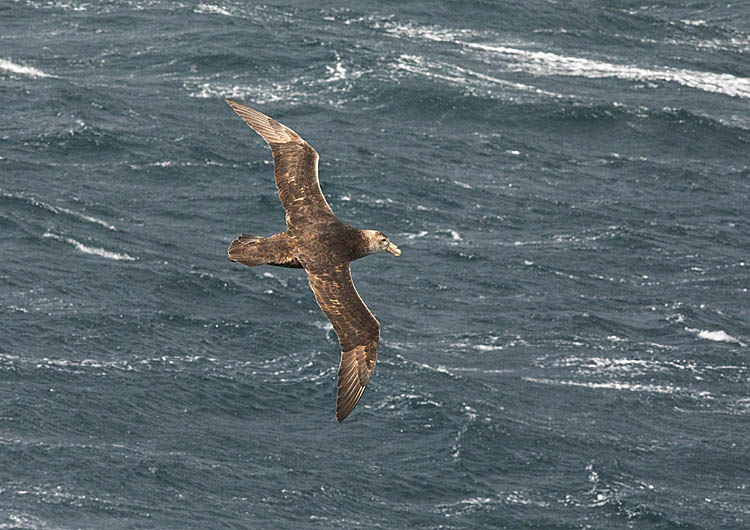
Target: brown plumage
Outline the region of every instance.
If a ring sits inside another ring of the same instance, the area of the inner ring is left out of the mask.
[[[350,261],[378,251],[387,251],[398,257],[400,251],[383,233],[372,230],[358,230],[342,222],[336,217],[322,194],[318,179],[318,154],[311,146],[292,130],[256,110],[227,98],[228,103],[241,118],[270,145],[274,159],[275,179],[281,201],[286,213],[287,230],[267,238],[243,234],[233,241],[228,250],[229,259],[250,266],[265,264],[305,269],[317,303],[331,322],[338,336],[342,351],[338,375],[336,415],[339,422],[347,417],[357,404],[369,380],[376,363],[380,325],[359,296],[351,278]]]

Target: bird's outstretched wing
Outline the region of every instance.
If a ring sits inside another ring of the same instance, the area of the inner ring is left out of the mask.
[[[349,264],[345,262],[335,267],[306,267],[310,285],[315,295],[318,304],[325,313],[332,324],[338,336],[342,351],[338,375],[338,383],[336,417],[339,422],[346,418],[357,404],[368,382],[376,363],[380,329],[380,325],[361,299],[352,281]]]
[[[292,130],[273,119],[247,106],[230,99],[225,100],[241,118],[266,141],[271,148],[274,157],[275,179],[281,201],[286,213],[286,220],[289,230],[313,222],[318,218],[334,215],[321,190],[318,179],[318,154],[308,143]]]

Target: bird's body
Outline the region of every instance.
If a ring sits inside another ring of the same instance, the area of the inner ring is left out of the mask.
[[[305,269],[316,300],[331,322],[338,336],[342,351],[339,369],[336,417],[341,422],[356,406],[375,366],[379,337],[380,325],[359,296],[352,282],[349,265],[351,261],[379,251],[386,251],[398,256],[401,252],[383,233],[373,230],[359,230],[340,221],[332,212],[320,189],[318,178],[318,153],[292,130],[251,108],[231,100],[226,100],[238,115],[268,142],[274,156],[275,178],[280,198],[286,212],[287,230],[268,237],[243,234],[233,241],[228,250],[229,259],[249,266],[268,265]]]

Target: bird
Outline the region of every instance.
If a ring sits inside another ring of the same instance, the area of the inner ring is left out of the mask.
[[[237,115],[266,141],[271,149],[274,161],[275,181],[286,218],[286,230],[267,237],[242,234],[232,241],[228,249],[228,259],[248,266],[268,265],[304,269],[318,305],[330,321],[337,335],[341,349],[337,386],[336,417],[339,423],[350,414],[359,401],[375,367],[380,334],[380,324],[362,300],[355,287],[351,275],[350,262],[377,252],[387,252],[398,257],[402,251],[379,230],[359,230],[343,222],[336,217],[321,191],[318,174],[319,155],[312,146],[291,129],[255,109],[231,99],[225,99]]]

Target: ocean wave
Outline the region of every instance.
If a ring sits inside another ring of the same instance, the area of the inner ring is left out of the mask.
[[[458,429],[454,438],[454,442],[451,446],[451,456],[453,460],[458,460],[461,456],[463,439],[468,431],[470,425],[476,421],[477,417],[476,410],[470,406],[463,403],[462,406],[462,414],[465,420]]]
[[[427,407],[440,408],[444,405],[434,399],[429,393],[417,394],[410,392],[404,392],[397,395],[387,396],[377,404],[371,404],[364,407],[375,410],[396,410],[403,411],[407,409],[419,407]]]
[[[723,330],[703,330],[686,327],[685,330],[696,335],[699,338],[716,342],[724,342],[736,344],[744,347],[746,344],[740,340],[728,334]]]
[[[60,235],[49,232],[45,232],[42,237],[54,239],[71,245],[83,253],[95,255],[108,259],[117,260],[133,261],[137,258],[131,256],[126,253],[121,253],[113,252],[97,247],[89,247],[74,239],[65,237]]]
[[[97,359],[85,359],[79,360],[56,358],[44,358],[38,359],[24,358],[14,355],[0,354],[0,363],[6,363],[11,366],[24,365],[30,365],[38,369],[62,369],[80,373],[96,371],[101,375],[103,370],[130,371],[136,370],[128,361],[108,361]]]
[[[617,381],[597,382],[588,382],[568,380],[560,380],[544,378],[524,377],[522,379],[531,383],[548,385],[563,386],[574,386],[594,389],[625,390],[635,392],[641,392],[665,394],[691,393],[686,389],[681,387],[665,384],[642,384]],[[710,397],[709,392],[700,392],[694,395],[704,398]]]
[[[36,9],[51,9],[68,10],[76,12],[80,12],[87,11],[93,4],[86,2],[78,3],[70,2],[66,2],[59,0],[47,0],[46,2],[42,2],[31,0],[26,0],[26,6]]]
[[[382,25],[388,33],[397,37],[406,36],[430,41],[451,43],[461,47],[478,50],[493,55],[493,64],[497,65],[497,59],[505,60],[504,70],[527,73],[538,76],[570,76],[592,78],[615,78],[633,81],[651,81],[674,82],[694,89],[736,97],[750,98],[750,79],[729,74],[677,68],[668,66],[652,68],[628,64],[620,64],[542,51],[536,51],[505,45],[491,44],[461,40],[466,37],[476,37],[476,34],[468,30],[450,30],[442,28],[388,22]]]
[[[61,207],[51,207],[57,209],[58,211],[77,218],[87,221],[91,223],[98,224],[105,227],[110,230],[114,231],[118,229],[115,226],[110,224],[105,221],[92,216],[87,215],[76,211]]]
[[[112,231],[118,230],[115,226],[101,219],[77,211],[62,207],[55,206],[30,196],[21,195],[5,192],[0,192],[0,198],[4,198],[22,201],[32,206],[57,214],[63,214],[85,221],[103,226]]]
[[[15,63],[9,60],[3,59],[0,58],[0,69],[15,74],[19,74],[27,77],[36,78],[42,78],[57,77],[46,73],[34,67]]]
[[[335,61],[311,73],[281,81],[267,81],[255,84],[249,84],[225,79],[213,80],[196,78],[188,79],[182,84],[190,97],[210,99],[217,98],[247,98],[252,100],[254,104],[259,105],[282,102],[286,105],[297,105],[313,101],[336,107],[342,106],[347,100],[346,94],[351,92],[355,81],[373,70],[359,68],[355,65],[347,65],[339,54],[334,51]],[[363,97],[360,93],[357,97]]]
[[[693,362],[678,360],[663,361],[648,359],[624,358],[589,357],[579,357],[573,356],[553,361],[548,366],[558,368],[575,368],[578,372],[589,373],[617,372],[635,374],[659,372],[666,372],[673,369],[680,370],[697,371],[697,365]]]
[[[669,67],[663,67],[659,69],[647,68],[634,65],[619,64],[576,57],[566,56],[548,52],[532,51],[515,48],[475,43],[460,42],[465,46],[485,51],[514,61],[511,69],[535,75],[546,76],[556,75],[563,76],[574,76],[590,78],[615,78],[634,81],[656,81],[673,82],[703,91],[717,93],[735,97],[750,98],[750,79],[727,74]]]
[[[447,518],[467,515],[485,509],[490,510],[494,510],[496,505],[519,505],[534,506],[544,508],[549,507],[550,503],[546,501],[534,498],[530,492],[515,491],[499,493],[491,497],[475,496],[448,503],[441,503],[436,506],[443,514]]]
[[[451,84],[462,87],[472,94],[476,94],[476,90],[489,90],[493,85],[505,87],[525,92],[554,97],[566,97],[561,94],[544,90],[534,86],[502,79],[464,67],[443,62],[429,60],[421,56],[402,54],[391,67],[395,69],[419,75],[431,79],[436,79],[446,81]]]
[[[206,4],[200,3],[194,10],[195,13],[202,14],[216,14],[226,16],[234,16],[231,12],[219,6],[210,4]]]
[[[42,519],[34,515],[26,513],[14,513],[6,512],[7,522],[0,522],[0,530],[8,529],[9,530],[15,530],[21,528],[32,530],[43,530],[51,527]]]

